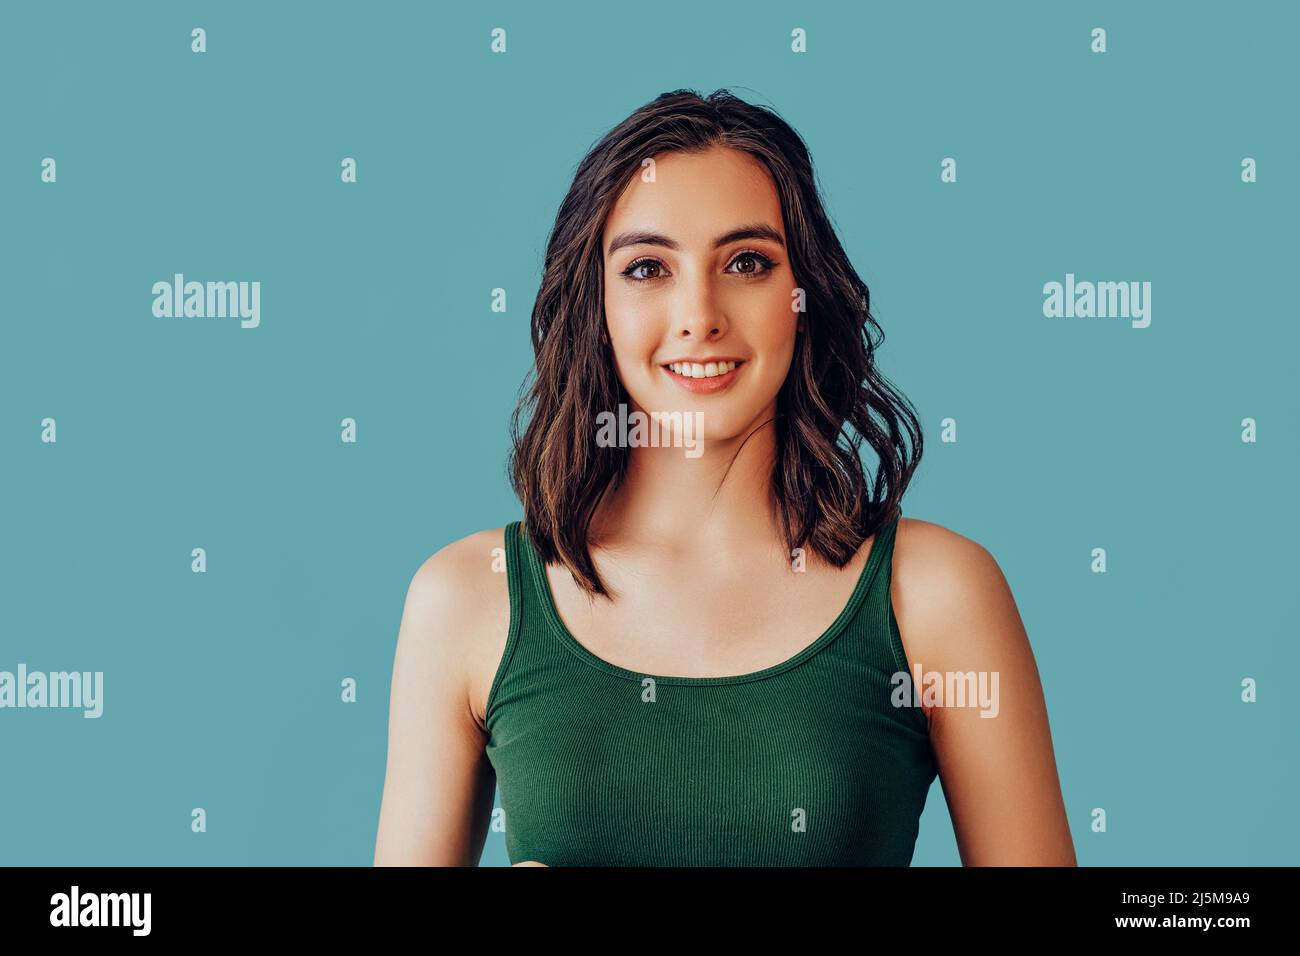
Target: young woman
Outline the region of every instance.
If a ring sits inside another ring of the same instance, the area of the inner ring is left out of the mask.
[[[394,664],[387,769],[374,863],[474,866],[480,858],[499,785],[508,853],[515,865],[908,865],[920,815],[934,776],[939,775],[965,865],[1075,865],[1037,668],[1010,589],[993,557],[979,544],[933,523],[900,516],[900,501],[921,456],[921,432],[913,410],[874,365],[883,334],[869,311],[869,296],[823,210],[806,145],[780,117],[726,93],[662,95],[610,131],[583,160],[555,221],[531,326],[537,377],[514,420],[511,476],[524,520],[470,535],[439,550],[415,572],[406,599]],[[879,460],[869,483],[859,450],[865,440]],[[633,427],[639,412],[661,427]]]

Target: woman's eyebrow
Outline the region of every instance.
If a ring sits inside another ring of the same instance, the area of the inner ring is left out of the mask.
[[[772,241],[785,248],[782,236],[776,229],[764,223],[751,223],[736,228],[718,237],[712,247],[717,248],[732,242],[744,239],[764,239]],[[641,244],[662,246],[676,251],[680,248],[680,244],[666,236],[657,233],[641,231],[627,231],[619,234],[612,239],[606,254],[611,255],[623,247]]]

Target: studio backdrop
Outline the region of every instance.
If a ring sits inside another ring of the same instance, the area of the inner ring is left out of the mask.
[[[977,540],[997,558],[1017,599],[1043,681],[1066,808],[1080,864],[1286,864],[1300,857],[1296,747],[1297,321],[1294,292],[1300,148],[1295,115],[1297,6],[1279,3],[662,3],[645,8],[613,3],[12,3],[0,11],[0,675],[0,862],[8,864],[370,864],[383,786],[389,683],[404,595],[415,569],[447,542],[521,516],[505,472],[510,415],[532,363],[529,322],[548,232],[578,160],[613,124],[663,91],[727,89],[779,112],[807,141],[826,203],[886,335],[878,365],[918,408],[927,450],[902,510]],[[925,807],[913,864],[960,863],[938,780]],[[482,863],[506,865],[503,832],[493,826]]]

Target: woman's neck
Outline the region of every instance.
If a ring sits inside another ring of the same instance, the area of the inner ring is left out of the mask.
[[[590,536],[593,547],[613,549],[646,548],[671,554],[690,554],[705,545],[728,548],[785,549],[770,484],[776,449],[774,421],[769,413],[733,439],[705,441],[700,457],[688,457],[677,447],[634,447],[629,450],[628,470],[623,482],[605,497],[593,518]]]

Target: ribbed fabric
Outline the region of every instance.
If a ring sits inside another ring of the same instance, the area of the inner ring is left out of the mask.
[[[621,668],[592,654],[568,632],[557,612],[543,564],[518,520],[505,528],[510,609],[510,633],[486,703],[487,756],[496,771],[510,861],[535,860],[551,866],[786,866],[909,865],[928,790],[937,772],[922,710],[891,705],[892,675],[908,669],[888,593],[897,514],[876,536],[854,592],[836,620],[815,642],[784,662],[750,674],[721,677],[652,676]]]

